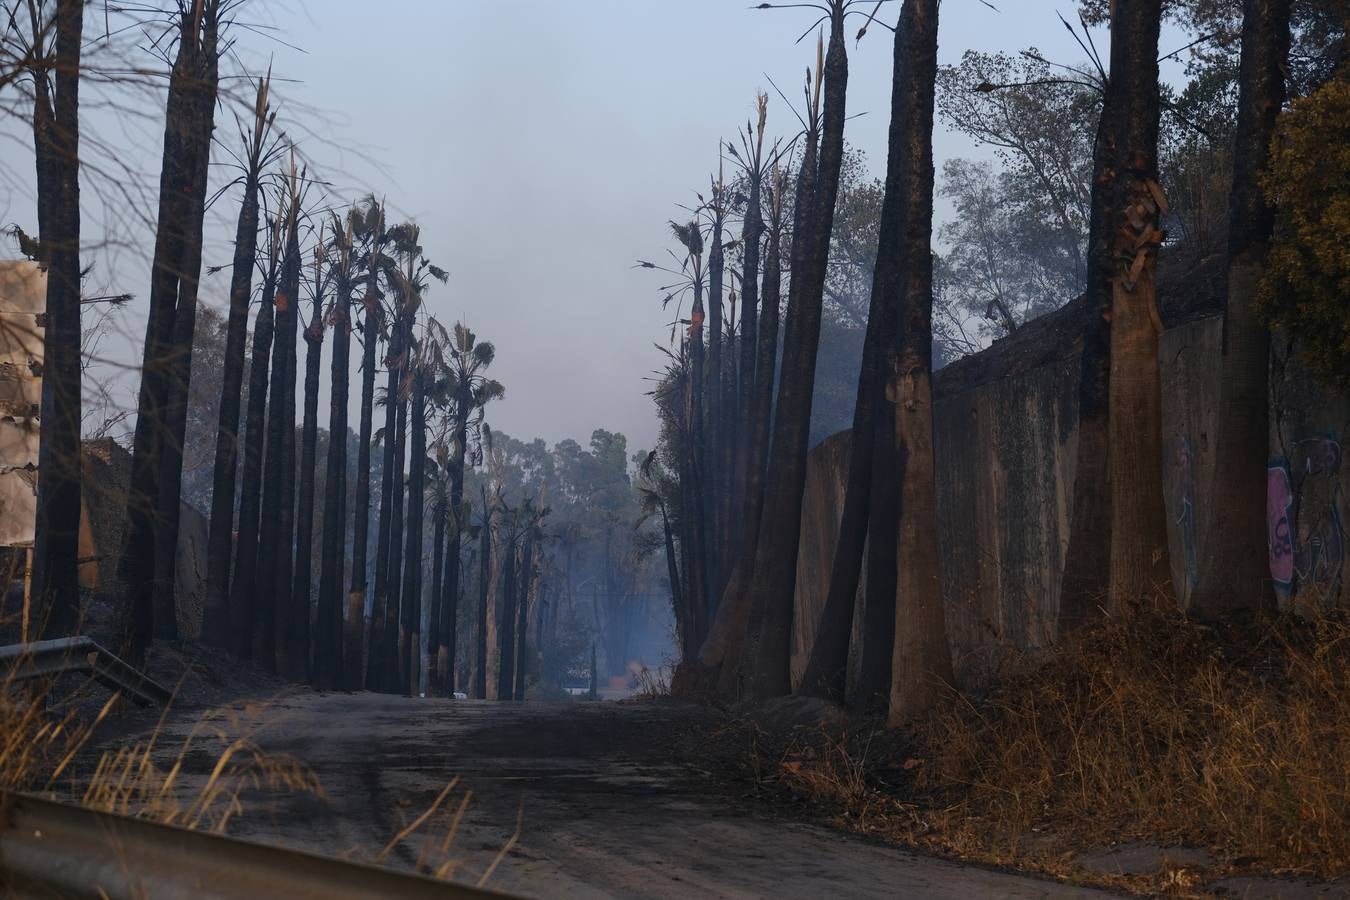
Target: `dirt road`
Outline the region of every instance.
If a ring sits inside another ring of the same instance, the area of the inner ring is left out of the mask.
[[[785,822],[672,759],[672,739],[703,714],[694,709],[643,703],[496,703],[296,692],[274,699],[257,725],[256,740],[268,753],[291,753],[316,770],[327,798],[296,796],[251,797],[229,831],[242,837],[342,854],[371,855],[430,805],[451,777],[462,776],[451,803],[468,787],[474,793],[449,855],[463,860],[457,877],[473,881],[489,866],[510,837],[523,809],[523,832],[490,879],[496,889],[531,897],[752,898],[931,898],[1092,896],[1082,889],[943,861],[865,842],[819,827]],[[167,766],[199,715],[185,711],[170,719],[160,739],[159,760]],[[185,759],[189,779],[204,779],[214,761],[210,753],[193,751]],[[420,844],[412,839],[399,845],[389,862],[415,866]]]

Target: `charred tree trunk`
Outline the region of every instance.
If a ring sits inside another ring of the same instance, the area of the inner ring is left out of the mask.
[[[397,406],[395,435],[394,476],[394,494],[392,498],[389,541],[388,586],[386,596],[384,644],[382,655],[386,669],[384,676],[385,691],[398,692],[401,688],[401,678],[404,665],[400,652],[402,632],[401,603],[404,548],[403,544],[406,522],[405,492],[407,488],[404,467],[408,433],[408,402],[402,395],[401,385],[396,400]],[[412,344],[405,330],[405,347]]]
[[[888,160],[878,240],[851,435],[848,481],[826,598],[799,692],[838,701],[844,698],[848,655],[870,521],[881,527],[871,547],[883,572],[875,585],[870,578],[863,643],[872,645],[871,650],[864,649],[865,669],[873,671],[860,692],[866,696],[889,692],[889,666],[893,642],[894,605],[885,598],[894,596],[894,560],[885,543],[894,537],[895,482],[886,469],[894,464],[893,417],[884,413],[884,365],[889,349],[895,346],[901,251],[900,227],[902,200],[910,193],[901,161],[915,98],[910,86],[914,75],[907,57],[906,36],[898,29],[895,36]],[[906,28],[910,9],[901,13],[900,29]],[[885,498],[873,511],[873,497]],[[874,467],[879,477],[873,486]]]
[[[310,323],[303,332],[306,348],[306,367],[300,461],[295,560],[292,588],[292,604],[291,615],[296,675],[312,676],[310,636],[315,479],[317,448],[317,419],[323,333],[323,305],[321,259],[322,248],[317,248],[315,262],[314,307]],[[330,457],[333,446],[345,442],[345,432],[337,433],[330,430]],[[334,497],[339,487],[330,482],[325,484],[326,496]],[[328,637],[321,631],[321,643]]]
[[[347,604],[342,665],[343,681],[347,690],[358,690],[365,681],[363,662],[366,627],[365,606],[367,591],[367,561],[370,508],[370,471],[376,351],[382,325],[380,309],[376,293],[375,270],[373,265],[364,300],[363,335],[361,412],[356,478],[351,586],[347,596]]]
[[[782,187],[776,169],[772,213],[764,255],[761,311],[758,316],[756,341],[754,391],[751,398],[750,437],[746,450],[747,485],[737,564],[709,634],[699,650],[699,665],[711,672],[720,670],[720,690],[724,693],[735,692],[738,674],[736,662],[741,656],[749,615],[749,594],[747,582],[751,578],[762,513],[768,449],[773,408],[780,313],[781,285]]]
[[[1261,188],[1260,179],[1267,166],[1276,121],[1286,95],[1285,75],[1290,45],[1291,0],[1245,0],[1233,180],[1229,204],[1228,291],[1224,322],[1219,400],[1219,428],[1213,484],[1200,535],[1202,552],[1190,605],[1200,615],[1216,619],[1231,610],[1271,609],[1275,598],[1264,582],[1269,578],[1266,525],[1266,479],[1269,439],[1269,333],[1255,313],[1256,289],[1265,271],[1275,215]]]
[[[76,0],[58,0],[55,11],[55,49],[50,62],[35,69],[34,143],[38,183],[39,240],[48,254],[43,360],[36,528],[31,589],[43,638],[73,635],[79,624],[78,547],[81,510],[81,390],[79,132],[79,85],[84,4]],[[55,71],[54,102],[48,84],[49,70]],[[42,33],[38,22],[33,22],[35,32]]]
[[[526,539],[522,555],[520,583],[517,602],[515,627],[516,637],[514,690],[512,698],[517,701],[524,701],[528,659],[527,652],[528,618],[531,592],[534,578],[534,547],[532,539]]]
[[[460,574],[460,547],[462,534],[463,494],[469,413],[472,401],[470,384],[466,381],[460,388],[456,399],[455,444],[450,471],[450,489],[447,526],[449,545],[446,561],[447,568],[441,595],[441,612],[435,637],[437,641],[437,670],[442,680],[442,688],[448,696],[453,695]]]
[[[1161,415],[1161,377],[1157,344],[1162,331],[1157,305],[1155,260],[1164,235],[1159,227],[1163,194],[1157,183],[1157,153],[1160,107],[1157,54],[1161,15],[1161,0],[1115,6],[1112,18],[1112,83],[1121,114],[1114,142],[1117,151],[1110,191],[1112,270],[1108,428],[1111,520],[1109,609],[1115,613],[1140,600],[1157,600],[1160,591],[1170,592],[1170,573],[1162,466]]]
[[[474,683],[472,687],[472,696],[476,699],[486,699],[487,695],[488,644],[487,640],[488,620],[488,601],[491,572],[491,530],[490,515],[485,503],[482,527],[480,534],[479,565],[479,593],[476,619]]]
[[[175,636],[172,577],[178,510],[170,495],[181,491],[181,444],[185,417],[174,410],[185,407],[201,250],[202,224],[218,68],[216,0],[202,0],[201,9],[180,9],[178,49],[169,84],[157,230],[128,499],[126,534],[118,577],[128,593],[126,640],[128,657],[139,662],[153,635]],[[157,586],[167,571],[169,584]]]
[[[333,689],[343,685],[344,628],[343,623],[343,584],[347,510],[347,441],[348,427],[351,295],[350,264],[348,258],[341,258],[332,315],[333,349],[330,374],[329,440],[322,525],[320,578],[314,656],[316,680],[320,688]],[[356,653],[359,668],[360,645],[358,637]],[[355,612],[358,622],[363,611],[358,606]],[[341,253],[350,254],[350,245],[342,247]],[[365,491],[369,489],[368,472],[364,483]],[[365,556],[354,548],[354,556]]]
[[[451,694],[443,689],[442,665],[443,661],[437,651],[437,643],[441,630],[441,620],[445,613],[444,604],[445,595],[444,591],[446,556],[446,523],[448,500],[438,487],[436,501],[432,507],[433,537],[432,579],[428,639],[428,694],[450,696]],[[453,675],[449,679],[453,684]]]
[[[497,675],[497,700],[505,700],[513,698],[513,686],[515,643],[516,584],[517,552],[514,540],[508,538],[503,563],[503,582],[498,606],[500,626],[498,630],[499,656]]]
[[[714,212],[708,252],[708,337],[703,386],[704,432],[702,478],[707,577],[707,600],[709,617],[715,611],[722,582],[722,551],[725,546],[724,493],[727,473],[721,466],[727,436],[723,430],[723,364],[722,347],[724,275],[723,230],[723,217],[719,195]],[[713,190],[719,194],[722,186],[716,185]]]
[[[261,303],[255,322],[251,353],[248,402],[245,420],[238,536],[230,585],[229,628],[231,647],[240,658],[253,657],[257,617],[257,571],[260,505],[269,363],[274,334],[274,308],[277,271],[277,244],[273,239],[269,251],[269,262],[263,285]],[[259,647],[259,658],[266,658]]]
[[[756,364],[761,240],[765,231],[762,210],[762,193],[763,170],[761,152],[766,98],[761,95],[759,127],[755,155],[749,163],[749,187],[742,233],[742,251],[743,255],[737,408],[738,448],[730,494],[740,505],[732,517],[732,526],[727,537],[729,542],[740,541],[748,525],[749,509],[748,489],[754,434],[754,400],[756,393]]]
[[[394,457],[398,447],[396,439],[398,398],[400,381],[397,360],[402,351],[401,322],[396,318],[391,327],[387,361],[388,373],[385,397],[385,420],[383,430],[383,482],[378,520],[374,591],[369,640],[369,661],[366,673],[367,690],[384,690],[390,660],[385,658],[385,633],[391,626],[388,616],[388,592],[391,530],[394,498],[401,485],[396,486]],[[371,314],[369,306],[372,301],[368,295],[367,323]],[[370,357],[373,351],[367,346],[366,356]],[[373,378],[373,369],[365,377]]]
[[[295,368],[298,315],[299,253],[293,192],[284,256],[276,294],[276,326],[268,407],[268,426],[260,515],[257,589],[259,600],[257,623],[260,633],[260,658],[272,671],[290,675],[288,652],[289,610],[294,514],[294,402],[297,372]]]
[[[1158,0],[1148,0],[1116,9],[1112,22],[1111,67],[1095,142],[1090,211],[1086,294],[1083,316],[1079,395],[1078,436],[1070,531],[1060,597],[1059,632],[1064,634],[1091,618],[1106,604],[1111,572],[1113,505],[1108,449],[1114,458],[1109,427],[1113,337],[1113,277],[1116,267],[1115,211],[1124,210],[1127,154],[1131,141],[1143,138],[1156,148],[1157,122],[1156,51]],[[1139,129],[1148,115],[1140,109],[1151,104],[1154,108],[1151,143]],[[1152,91],[1152,100],[1142,95]]]
[[[426,375],[422,366],[417,365],[413,379],[411,403],[411,442],[409,460],[406,542],[403,576],[400,635],[401,664],[400,668],[402,692],[408,696],[416,696],[420,685],[422,594],[422,567],[423,527],[425,503],[426,411],[425,395]]]
[[[793,268],[786,325],[783,365],[774,423],[762,521],[754,559],[745,662],[749,668],[748,692],[758,700],[790,693],[789,659],[801,509],[804,489],[814,374],[822,311],[824,282],[842,157],[848,67],[843,34],[844,4],[836,3],[831,6],[831,35],[823,68],[824,102],[818,171],[814,135],[808,136],[801,177],[798,182],[798,204],[807,206],[795,217],[799,228],[793,235]]]
[[[937,64],[938,0],[906,0],[897,29],[897,45],[904,44],[896,59],[903,60],[905,72],[897,72],[896,87],[910,94],[900,149],[901,182],[906,186],[900,229],[901,282],[899,339],[893,359],[890,392],[894,407],[896,455],[892,459],[900,487],[896,550],[895,639],[891,673],[889,722],[902,725],[928,710],[953,679],[952,660],[946,632],[937,531],[937,503],[933,440],[932,351],[933,257],[931,249],[934,175],[932,140]]]
[[[239,449],[239,432],[249,304],[251,299],[253,270],[256,263],[259,222],[259,187],[267,108],[267,83],[260,80],[255,113],[255,127],[244,180],[244,193],[238,218],[231,278],[230,301],[213,472],[213,489],[208,534],[206,595],[202,632],[203,640],[226,649],[235,646],[228,603]]]

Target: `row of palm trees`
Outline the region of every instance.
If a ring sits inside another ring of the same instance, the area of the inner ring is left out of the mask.
[[[391,224],[373,197],[344,210],[326,209],[275,123],[270,74],[258,80],[251,113],[240,123],[237,188],[241,193],[232,266],[209,526],[204,638],[294,678],[334,687],[414,691],[420,681],[423,545],[428,494],[436,547],[430,610],[431,688],[446,693],[454,687],[456,603],[461,591],[461,542],[472,533],[464,500],[464,468],[473,461],[485,405],[502,395],[502,385],[486,376],[495,349],[460,323],[447,330],[423,308],[430,285],[448,274],[425,256],[416,224]],[[228,30],[241,0],[177,0],[165,23],[172,42],[154,255],[123,546],[118,566],[124,653],[139,662],[153,639],[178,637],[174,574],[207,186]],[[46,0],[24,6],[3,34],[17,64],[5,87],[26,76],[33,88],[40,235],[28,247],[48,272],[48,311],[34,588],[44,636],[68,635],[80,626],[81,610],[76,574],[80,505],[79,88],[83,77],[83,2]],[[354,493],[348,490],[350,360],[353,338],[360,348],[360,416]],[[323,345],[331,332],[328,459],[319,460],[318,422]],[[384,474],[371,564],[372,452],[382,452]],[[323,503],[316,504],[316,473],[324,465]],[[388,380],[377,393],[376,370],[383,365]],[[384,427],[376,430],[374,416],[384,406]]]
[[[416,224],[389,224],[383,205],[372,197],[339,213],[307,214],[304,170],[297,171],[293,155],[275,216],[261,230],[269,237],[261,253],[248,240],[258,229],[259,166],[246,174],[240,217],[217,444],[209,542],[205,639],[319,687],[414,692],[421,686],[423,603],[430,603],[429,683],[435,692],[453,692],[461,549],[470,516],[464,502],[464,472],[475,451],[485,405],[503,394],[502,386],[485,375],[495,351],[460,322],[448,330],[424,309],[430,285],[449,276],[426,256]],[[313,583],[319,398],[324,338],[331,331],[328,453],[320,517],[317,592]],[[355,490],[348,510],[350,357],[354,338],[362,350]],[[245,361],[242,353],[254,268],[263,272],[249,372],[249,408],[240,432],[240,396]],[[260,80],[248,158],[261,163],[269,158],[268,79]],[[374,579],[370,580],[371,453],[376,445],[381,449],[383,481],[375,531]],[[434,535],[432,585],[423,584],[423,552],[428,496]],[[296,454],[297,338],[305,340],[303,407]],[[307,287],[309,307],[302,333],[302,294]],[[376,369],[383,365],[387,382],[376,390]],[[302,234],[314,239],[311,251],[302,252]],[[377,430],[374,413],[381,404],[385,421]]]
[[[796,573],[815,359],[843,143],[848,67],[844,27],[849,16],[866,16],[860,35],[873,23],[879,4],[825,0],[814,75],[807,75],[802,132],[787,146],[796,152],[790,230],[784,221],[785,153],[780,142],[763,155],[764,98],[748,141],[721,147],[744,168],[739,188],[728,195],[720,175],[688,224],[671,224],[682,249],[677,269],[641,262],[677,274],[664,298],[693,298],[656,391],[668,477],[660,502],[683,654],[678,686],[761,700],[789,693]],[[904,0],[895,28],[889,149],[866,335],[859,376],[844,506],[825,604],[798,691],[843,700],[857,593],[866,584],[856,701],[902,722],[929,709],[954,675],[944,618],[937,522],[932,390],[933,216],[933,132],[938,16],[937,0]],[[1083,303],[1076,478],[1060,620],[1061,631],[1078,626],[1102,607],[1116,612],[1141,601],[1155,602],[1170,578],[1163,504],[1156,264],[1168,203],[1158,183],[1160,0],[1112,5],[1110,69],[1098,63],[1102,104],[1094,154],[1087,287]],[[1229,443],[1221,445],[1215,515],[1233,514],[1239,536],[1208,547],[1197,604],[1208,616],[1271,603],[1259,570],[1264,546],[1260,460],[1265,450],[1267,336],[1251,309],[1273,222],[1258,190],[1276,115],[1284,96],[1283,55],[1289,51],[1289,3],[1247,0],[1244,22],[1232,224],[1232,265],[1247,267],[1231,283],[1222,379]],[[741,216],[741,238],[730,243],[741,263],[723,278],[728,204]],[[779,363],[778,303],[783,277],[789,280]],[[721,313],[741,285],[741,326]]]

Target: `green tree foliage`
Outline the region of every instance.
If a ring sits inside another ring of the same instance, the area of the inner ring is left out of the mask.
[[[1350,384],[1350,228],[1350,75],[1344,71],[1307,97],[1295,101],[1280,120],[1264,188],[1277,209],[1277,231],[1260,300],[1263,312],[1272,326],[1284,329],[1294,340],[1302,358],[1318,376],[1342,386]]]

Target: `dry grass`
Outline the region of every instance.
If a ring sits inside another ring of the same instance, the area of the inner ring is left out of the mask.
[[[182,741],[167,769],[155,763],[155,752],[161,737],[164,718],[148,739],[103,752],[92,775],[81,786],[80,802],[85,806],[109,812],[147,818],[163,823],[223,833],[232,818],[244,811],[241,797],[246,791],[299,792],[323,798],[323,790],[316,776],[300,761],[284,754],[266,753],[253,741],[248,719],[257,719],[257,710],[246,706],[244,711],[224,710],[206,712]],[[198,754],[214,760],[205,778],[184,775],[189,754]]]
[[[1051,832],[1099,842],[1105,837],[1211,847],[1228,859],[1244,859],[1267,868],[1330,876],[1350,869],[1350,627],[1344,619],[1294,620],[1223,633],[1196,625],[1175,614],[1138,612],[1086,631],[1066,647],[1039,660],[1026,659],[1004,675],[997,689],[978,699],[960,699],[954,709],[934,719],[919,737],[928,750],[915,787],[943,805],[946,829],[956,842],[977,847],[1013,846],[1028,834]]]
[[[1091,628],[1058,650],[1009,662],[991,689],[963,694],[913,733],[877,732],[855,721],[852,733],[798,730],[793,735],[752,735],[749,774],[761,785],[776,785],[844,827],[948,854],[1064,876],[1081,877],[1071,860],[1080,851],[1131,839],[1159,846],[1205,846],[1218,860],[1205,877],[1241,870],[1333,877],[1350,871],[1350,624],[1342,617],[1323,617],[1313,622],[1290,618],[1257,627],[1220,632],[1191,623],[1180,615],[1141,611]],[[1200,873],[1173,867],[1137,879],[1093,878],[1098,882],[1154,893],[1188,894]]]

